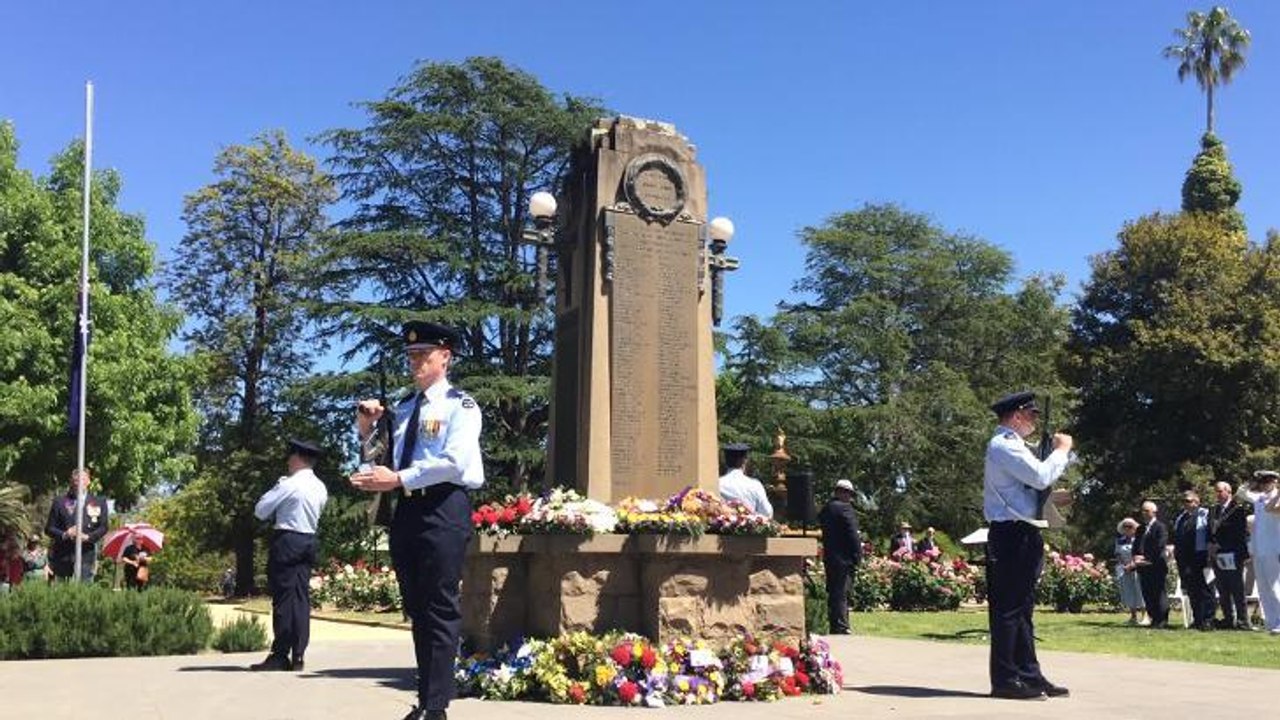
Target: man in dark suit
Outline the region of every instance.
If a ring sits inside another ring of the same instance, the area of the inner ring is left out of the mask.
[[[1235,500],[1230,483],[1218,482],[1215,486],[1215,497],[1217,502],[1210,510],[1210,533],[1209,555],[1217,580],[1218,596],[1223,618],[1219,626],[1225,629],[1252,630],[1246,604],[1242,573],[1245,561],[1248,557],[1246,519],[1249,508]]]
[[[1158,508],[1154,502],[1148,501],[1141,506],[1145,524],[1140,527],[1134,541],[1134,558],[1150,624],[1154,628],[1167,627],[1168,605],[1166,594],[1166,586],[1168,567],[1165,555],[1165,548],[1168,542],[1168,532],[1166,527],[1157,517]]]
[[[90,476],[87,470],[76,469],[72,473],[69,489],[65,495],[54,499],[51,505],[45,529],[46,534],[53,540],[48,556],[49,564],[55,578],[59,580],[75,579],[85,583],[93,582],[96,568],[97,544],[107,532],[109,521],[108,503],[89,491]],[[74,578],[78,536],[81,540],[79,548],[81,563],[80,578]],[[83,493],[83,508],[81,522],[77,526],[77,498],[79,493]]]
[[[846,634],[850,633],[849,622],[848,593],[849,580],[862,559],[862,550],[857,518],[852,505],[853,485],[848,479],[837,480],[833,497],[819,513],[819,519],[822,531],[823,557],[826,575],[830,632],[834,634]]]
[[[1192,611],[1194,627],[1200,630],[1212,630],[1213,599],[1207,584],[1204,571],[1208,564],[1209,524],[1209,512],[1200,505],[1200,498],[1197,492],[1189,490],[1183,493],[1183,510],[1176,519],[1174,525],[1174,552],[1182,587],[1188,596]]]

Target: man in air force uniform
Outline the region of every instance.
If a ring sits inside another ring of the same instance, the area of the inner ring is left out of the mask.
[[[411,617],[418,674],[418,704],[404,720],[442,720],[455,693],[454,668],[461,625],[459,590],[466,546],[472,534],[469,492],[485,482],[480,448],[481,412],[474,399],[450,385],[446,376],[460,337],[453,329],[426,322],[409,322],[403,328],[403,338],[417,392],[394,408],[393,443],[396,469],[379,465],[351,476],[352,485],[365,491],[393,491],[400,495],[392,520],[390,547],[407,614]],[[359,403],[357,421],[362,440],[368,436],[385,409],[374,399]]]
[[[1049,488],[1065,472],[1073,439],[1064,433],[1053,435],[1053,452],[1041,462],[1023,440],[1034,432],[1039,415],[1033,392],[1021,392],[1002,398],[991,406],[1000,423],[986,449],[984,473],[984,514],[990,525],[987,552],[987,574],[989,593],[990,661],[991,696],[1012,699],[1042,699],[1046,696],[1066,696],[1069,691],[1048,681],[1041,672],[1035,653],[1032,616],[1035,602],[1035,588],[1043,561],[1042,521],[1038,521],[1038,491]]]
[[[318,545],[316,535],[319,519],[328,498],[327,488],[312,470],[321,452],[314,444],[297,440],[290,440],[287,461],[289,475],[281,478],[255,505],[255,516],[261,520],[272,519],[273,531],[269,550],[267,572],[272,601],[273,644],[269,655],[263,662],[250,666],[254,671],[304,670],[304,655],[309,642],[310,604],[309,585]]]
[[[746,475],[745,471],[750,445],[738,443],[723,446],[727,472],[718,480],[718,492],[723,499],[741,502],[755,514],[772,517],[773,509],[762,484],[759,480]]]

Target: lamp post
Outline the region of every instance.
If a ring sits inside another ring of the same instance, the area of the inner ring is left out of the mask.
[[[556,243],[556,230],[555,223],[557,204],[555,197],[550,192],[540,191],[533,194],[529,200],[529,214],[532,219],[532,226],[524,228],[521,241],[534,245],[536,249],[537,274],[536,289],[540,302],[547,285],[548,253]]]
[[[725,253],[735,230],[733,222],[726,217],[716,217],[709,222],[707,230],[710,241],[711,254],[708,261],[712,275],[712,313],[713,325],[719,326],[723,315],[723,292],[724,273],[738,269],[740,263],[737,258],[729,257]]]

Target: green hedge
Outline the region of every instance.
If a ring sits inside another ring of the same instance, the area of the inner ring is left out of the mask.
[[[140,592],[114,591],[93,585],[24,583],[8,595],[0,596],[0,659],[17,659],[192,654],[207,647],[213,631],[211,614],[195,594],[186,591],[158,588]]]
[[[266,629],[256,616],[243,616],[225,624],[216,631],[212,641],[212,648],[225,653],[235,653],[257,651],[264,649],[268,646],[268,639]]]

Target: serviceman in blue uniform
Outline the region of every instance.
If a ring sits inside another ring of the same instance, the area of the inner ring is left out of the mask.
[[[755,514],[773,518],[773,509],[763,485],[760,481],[745,474],[750,446],[744,443],[736,443],[723,446],[726,469],[726,473],[718,479],[718,493],[723,499],[739,501]]]
[[[984,514],[990,525],[987,548],[987,570],[990,640],[990,677],[993,697],[1013,699],[1042,699],[1069,695],[1068,690],[1045,679],[1037,662],[1032,618],[1035,601],[1035,587],[1042,568],[1043,544],[1040,528],[1046,524],[1038,518],[1038,491],[1049,488],[1066,470],[1073,441],[1068,434],[1053,435],[1053,451],[1041,462],[1024,441],[1034,432],[1040,414],[1032,392],[1020,392],[1002,398],[991,406],[1000,423],[986,450],[984,474]]]
[[[272,520],[273,528],[267,564],[268,584],[272,599],[273,642],[270,653],[264,661],[250,666],[254,671],[302,671],[305,667],[305,652],[309,643],[310,606],[309,585],[318,545],[316,535],[319,519],[328,498],[327,488],[312,470],[321,452],[315,445],[295,439],[290,441],[287,462],[288,475],[281,478],[255,505],[255,516],[261,520]]]
[[[407,615],[411,618],[418,673],[418,703],[403,720],[445,720],[448,704],[455,695],[454,669],[461,624],[459,589],[466,547],[472,533],[469,493],[485,482],[480,448],[481,412],[474,399],[449,384],[447,374],[460,338],[454,329],[428,322],[410,322],[403,327],[403,338],[417,392],[394,408],[393,444],[396,469],[378,465],[350,476],[356,488],[372,492],[393,491],[399,496],[392,520],[390,548]],[[368,437],[385,410],[377,400],[364,400],[358,405],[357,424],[362,440]]]

